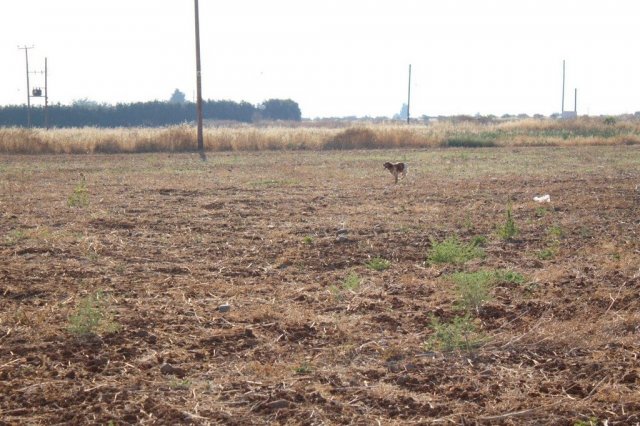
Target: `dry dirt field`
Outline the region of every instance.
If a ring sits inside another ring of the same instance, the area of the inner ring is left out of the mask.
[[[476,424],[631,425],[640,422],[640,154],[638,146],[607,147],[458,149],[236,153],[210,154],[207,163],[191,154],[40,156],[0,156],[0,424],[382,424]],[[477,257],[448,261],[435,258],[436,249],[451,240]],[[480,276],[493,276],[484,293],[466,294],[455,278]],[[382,166],[383,161],[408,161],[409,176],[396,186]],[[510,207],[516,232],[509,240],[504,232]],[[550,193],[551,203],[535,203],[532,197]]]

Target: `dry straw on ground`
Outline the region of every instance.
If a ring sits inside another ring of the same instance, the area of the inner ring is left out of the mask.
[[[206,128],[204,134],[205,151],[244,151],[410,148],[439,147],[538,146],[605,145],[635,144],[640,143],[640,120],[609,120],[587,117],[574,120],[532,119],[483,123],[477,120],[450,120],[409,126],[397,123],[391,124],[355,123],[349,127],[319,125],[312,122],[294,125],[278,124],[267,126],[249,126],[229,125]],[[117,128],[109,129],[87,128],[53,129],[0,128],[0,153],[7,154],[131,153],[152,152],[182,152],[195,150],[196,144],[196,131],[194,126],[182,125],[162,128]]]
[[[573,146],[473,149],[423,149],[217,153],[204,162],[195,154],[0,156],[0,424],[328,424],[405,425],[442,424],[559,425],[634,425],[640,423],[640,241],[637,237],[640,208],[640,146]],[[408,160],[411,173],[396,186],[382,166],[384,159]],[[481,278],[492,277],[475,306],[461,303]],[[497,235],[510,208],[519,233],[508,240]],[[551,193],[551,203],[535,203],[534,195]]]

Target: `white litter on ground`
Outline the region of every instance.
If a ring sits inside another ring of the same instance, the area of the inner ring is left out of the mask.
[[[550,202],[550,196],[549,194],[545,194],[545,195],[533,197],[534,201],[542,203],[543,202]]]

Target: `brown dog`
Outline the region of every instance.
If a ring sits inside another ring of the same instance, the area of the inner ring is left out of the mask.
[[[384,168],[388,170],[394,176],[396,185],[398,182],[398,178],[400,174],[401,174],[404,179],[406,177],[407,169],[407,164],[401,162],[397,163],[384,162]]]

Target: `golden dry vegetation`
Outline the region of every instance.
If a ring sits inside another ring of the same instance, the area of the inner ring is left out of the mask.
[[[305,122],[294,125],[277,124],[260,126],[226,124],[218,127],[212,126],[204,129],[204,143],[206,151],[316,150],[338,149],[458,147],[610,145],[628,145],[640,143],[640,120],[629,119],[621,120],[585,117],[575,120],[529,119],[523,120],[482,122],[472,119],[460,121],[448,120],[427,124],[404,125],[400,124],[354,124],[347,126]],[[169,152],[182,152],[195,150],[196,144],[196,132],[193,126],[184,125],[164,128],[121,128],[109,129],[87,128],[51,129],[0,128],[0,154],[62,154]]]

